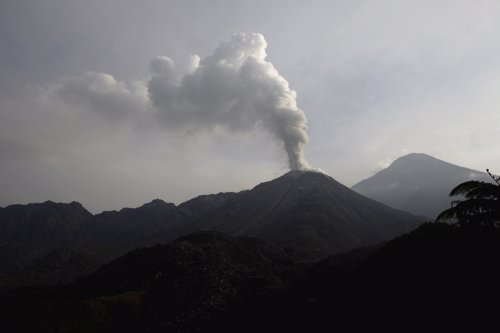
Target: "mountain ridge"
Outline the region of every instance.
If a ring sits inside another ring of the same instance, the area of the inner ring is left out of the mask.
[[[7,288],[15,281],[30,285],[30,279],[34,282],[68,281],[95,269],[106,262],[136,248],[168,243],[180,236],[202,230],[222,231],[236,237],[257,237],[284,248],[295,261],[314,261],[331,254],[382,241],[413,229],[423,220],[361,196],[323,173],[311,171],[291,171],[275,179],[259,184],[252,189],[234,193],[222,193],[198,196],[179,205],[156,199],[137,208],[124,208],[118,211],[106,211],[93,215],[77,202],[65,204],[48,201],[41,204],[15,205],[0,209],[1,252],[0,257],[0,289]],[[17,224],[18,219],[43,230],[33,233],[31,238],[26,238],[26,232]],[[50,277],[50,270],[43,270],[44,265],[57,268]],[[50,237],[46,237],[51,225],[56,226]],[[68,273],[63,270],[63,265],[68,265]],[[13,210],[20,216],[9,215]]]

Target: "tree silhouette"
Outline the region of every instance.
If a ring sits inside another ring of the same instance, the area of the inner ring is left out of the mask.
[[[476,181],[469,181],[462,183],[457,186],[450,192],[450,196],[462,196],[466,199],[452,201],[450,208],[442,212],[436,219],[436,221],[442,221],[452,219],[456,219],[458,226],[478,226],[492,228],[500,227],[500,177],[492,175],[487,168],[488,173],[495,183]]]

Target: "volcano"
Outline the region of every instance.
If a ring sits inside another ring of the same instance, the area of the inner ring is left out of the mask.
[[[251,190],[240,192],[218,208],[200,219],[196,224],[195,229],[202,230],[215,230],[225,232],[238,237],[257,237],[278,244],[296,259],[306,261],[319,259],[329,255],[346,251],[356,247],[373,245],[414,229],[424,218],[394,209],[359,194],[336,181],[323,173],[311,171],[291,171],[280,177],[258,185]]]

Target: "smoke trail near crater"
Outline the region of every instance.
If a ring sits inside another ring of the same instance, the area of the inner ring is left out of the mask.
[[[221,43],[211,56],[201,59],[196,55],[192,57],[184,70],[179,70],[169,57],[156,57],[150,64],[151,78],[148,83],[149,97],[159,116],[168,127],[177,129],[202,130],[219,127],[234,131],[250,131],[260,127],[268,131],[281,142],[287,155],[290,169],[295,170],[309,169],[309,165],[304,157],[304,146],[308,141],[306,115],[296,104],[296,93],[289,88],[289,84],[266,58],[267,43],[262,35],[258,33],[235,34],[230,41]]]

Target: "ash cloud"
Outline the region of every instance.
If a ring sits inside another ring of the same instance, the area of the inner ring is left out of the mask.
[[[167,128],[200,131],[218,128],[222,128],[232,131],[246,132],[261,128],[265,129],[281,142],[287,155],[290,169],[295,170],[309,169],[309,165],[304,157],[304,146],[308,141],[306,115],[296,104],[296,93],[289,88],[289,84],[266,58],[267,43],[262,35],[258,33],[234,34],[231,40],[221,43],[211,56],[201,59],[197,56],[192,56],[183,73],[177,69],[173,60],[167,57],[156,57],[150,64],[149,68],[152,76],[147,85],[150,100],[158,115]]]
[[[106,73],[86,72],[79,76],[65,78],[50,86],[44,94],[51,104],[59,103],[57,109],[67,110],[74,113],[76,118],[85,117],[111,124],[119,123],[126,126],[140,128],[154,121],[171,133],[183,132],[189,135],[196,133],[223,130],[230,133],[246,133],[258,130],[265,130],[282,145],[287,155],[289,168],[293,170],[311,169],[304,157],[304,147],[308,140],[306,115],[297,105],[295,91],[291,90],[287,81],[266,58],[267,43],[262,35],[258,33],[236,34],[228,41],[221,43],[212,54],[202,59],[198,55],[193,55],[178,67],[171,58],[164,56],[155,57],[149,64],[150,78],[143,81],[131,82],[123,82]]]
[[[148,100],[147,88],[140,82],[125,83],[117,80],[111,75],[103,73],[87,72],[82,75],[63,79],[59,83],[52,86],[48,94],[52,97],[64,103],[71,108],[83,108],[85,112],[89,111],[103,115],[107,118],[112,121],[127,119],[144,113]]]

